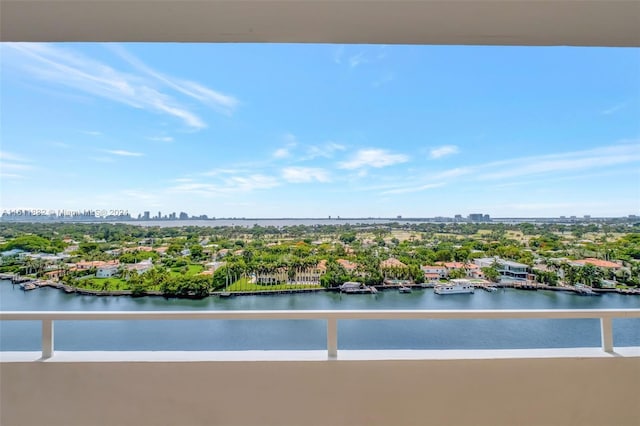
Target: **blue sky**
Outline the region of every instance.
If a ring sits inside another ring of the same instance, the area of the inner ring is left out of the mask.
[[[224,44],[3,44],[0,48],[2,209],[124,209],[135,215],[142,211],[183,212],[220,217],[427,217],[482,212],[495,216],[624,215],[640,213],[640,50],[615,48]]]

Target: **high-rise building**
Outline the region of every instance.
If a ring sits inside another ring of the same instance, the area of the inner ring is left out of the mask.
[[[143,220],[150,220],[150,212],[148,211],[144,211],[143,218]]]

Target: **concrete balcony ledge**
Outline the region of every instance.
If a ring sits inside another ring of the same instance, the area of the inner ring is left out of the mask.
[[[339,426],[488,425],[636,426],[640,424],[637,397],[640,387],[640,347],[621,347],[609,354],[597,348],[453,351],[357,351],[339,350],[336,360],[327,361],[327,351],[159,352],[76,352],[56,351],[45,362],[38,362],[41,352],[5,352],[0,354],[0,425],[88,426],[251,425]]]
[[[640,357],[640,347],[618,347],[612,352],[605,352],[597,347],[580,348],[520,349],[446,350],[339,350],[337,358],[328,358],[326,350],[280,351],[276,350],[220,351],[56,351],[51,358],[43,359],[41,352],[32,351],[0,352],[0,363],[33,362],[58,363],[76,363],[150,362],[292,362],[381,361],[420,360],[477,360],[512,359],[546,359],[573,358],[577,359],[596,358],[627,358]]]

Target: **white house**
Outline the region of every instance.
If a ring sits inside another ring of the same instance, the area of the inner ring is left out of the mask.
[[[519,282],[532,281],[536,278],[533,274],[529,273],[529,269],[528,265],[502,259],[498,257],[492,257],[488,258],[481,258],[475,259],[475,264],[479,267],[490,267],[495,264],[499,274],[500,282]]]
[[[442,265],[424,265],[420,267],[424,274],[425,278],[430,281],[434,281],[440,279],[446,278],[447,274],[447,268]]]
[[[99,278],[108,278],[113,276],[117,274],[118,270],[118,266],[116,265],[104,265],[106,266],[101,266],[97,268],[96,273],[96,277]]]
[[[127,269],[130,271],[135,271],[139,274],[142,274],[148,271],[153,268],[153,263],[151,258],[148,259],[135,264],[127,265]]]

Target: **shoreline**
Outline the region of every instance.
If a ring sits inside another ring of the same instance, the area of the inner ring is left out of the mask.
[[[339,287],[333,288],[306,288],[271,290],[227,291],[222,290],[214,291],[205,296],[175,296],[167,295],[157,290],[146,291],[141,294],[133,294],[133,290],[97,290],[74,287],[58,282],[47,280],[32,279],[27,277],[17,276],[10,278],[3,276],[1,278],[8,281],[13,285],[20,284],[31,284],[35,285],[34,289],[47,287],[63,291],[68,294],[75,294],[102,297],[113,297],[128,296],[134,298],[151,296],[156,297],[187,299],[203,299],[211,296],[224,297],[258,295],[260,296],[305,293],[328,292],[341,292]],[[551,286],[543,284],[533,284],[525,285],[492,283],[493,288],[509,288],[526,291],[546,290],[573,293],[577,295],[588,295],[575,288],[563,286]],[[640,296],[640,289],[599,289],[593,288],[593,296],[610,293],[615,293],[623,295],[635,295]],[[403,286],[418,289],[433,288],[433,284],[418,284],[388,285],[370,286],[378,290],[397,290]],[[485,286],[477,285],[473,288],[488,291]]]

